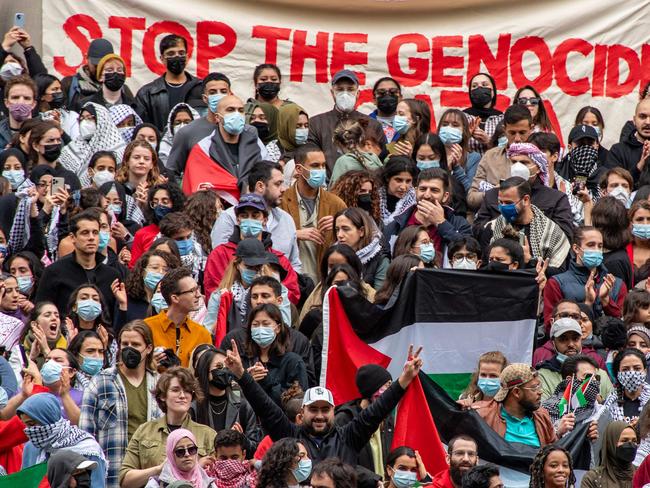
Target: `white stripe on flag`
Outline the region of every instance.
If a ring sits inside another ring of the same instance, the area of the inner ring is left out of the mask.
[[[392,359],[388,369],[394,378],[398,377],[405,362],[409,344],[413,344],[415,348],[422,345],[424,362],[423,370],[428,374],[466,373],[475,371],[480,354],[490,351],[501,351],[511,363],[518,362],[531,364],[536,321],[533,318],[515,321],[491,322],[451,323],[442,322],[436,323],[417,323],[402,328],[399,332],[386,337],[371,345]]]

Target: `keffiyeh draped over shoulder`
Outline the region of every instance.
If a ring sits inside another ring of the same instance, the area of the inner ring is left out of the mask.
[[[134,123],[131,127],[118,128],[118,129],[125,143],[128,144],[132,139],[136,126],[143,123],[143,121],[139,115],[129,105],[123,104],[118,104],[109,108],[111,119],[113,123],[116,127],[128,117],[133,115],[134,119]]]
[[[108,110],[104,107],[98,104],[87,102],[83,108],[91,106],[94,110],[96,114],[96,130],[93,136],[88,140],[79,137],[63,148],[59,161],[63,167],[75,173],[79,178],[82,186],[87,186],[91,183],[87,171],[88,165],[92,155],[98,151],[110,151],[115,153],[119,166],[124,151],[125,143],[120,133],[112,120]]]

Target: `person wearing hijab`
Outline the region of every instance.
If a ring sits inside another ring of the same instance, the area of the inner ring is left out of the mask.
[[[132,139],[135,128],[137,125],[142,124],[142,120],[138,114],[129,105],[119,104],[109,108],[111,119],[114,124],[118,129],[125,143],[128,144]]]
[[[166,444],[166,458],[162,466],[160,473],[157,478],[151,477],[145,488],[150,488],[169,487],[172,483],[180,481],[188,481],[193,488],[204,488],[215,487],[214,481],[209,477],[199,463],[197,442],[193,433],[186,429],[181,428],[175,430],[169,434]]]
[[[91,488],[91,473],[98,467],[97,463],[90,461],[81,455],[71,450],[63,449],[56,452],[49,458],[47,466],[47,479],[51,488],[67,488],[71,486],[70,481],[74,479],[76,488]]]
[[[169,156],[176,135],[178,131],[192,122],[200,118],[199,112],[186,103],[179,103],[172,108],[169,114],[165,131],[159,145],[158,155],[160,164],[165,165]]]
[[[2,176],[8,180],[11,186],[12,192],[16,191],[20,184],[24,182],[27,177],[27,159],[21,150],[13,148],[9,148],[0,152],[0,171]]]
[[[581,482],[581,488],[631,488],[635,468],[632,463],[635,457],[637,448],[637,435],[633,427],[622,421],[615,421],[608,424],[604,432],[600,455],[600,465],[586,473]]]
[[[305,110],[298,105],[293,103],[288,103],[279,108],[277,126],[277,138],[268,143],[266,147],[268,152],[268,160],[276,162],[283,160],[285,163],[293,159],[293,151],[299,146],[306,143],[309,127],[309,117]]]
[[[477,73],[470,79],[469,83],[468,92],[471,106],[463,110],[470,120],[470,126],[472,129],[472,137],[470,140],[470,150],[482,154],[489,149],[489,142],[494,134],[497,126],[503,119],[503,113],[495,108],[497,100],[497,95],[496,84],[492,76],[486,73]]]
[[[278,108],[271,104],[257,101],[249,99],[244,107],[245,115],[245,122],[257,129],[259,138],[265,146],[271,141],[277,138],[278,116]]]
[[[30,396],[17,410],[17,414],[26,426],[24,431],[30,442],[24,445],[23,458],[23,469],[45,461],[58,451],[62,449],[67,449],[81,455],[88,460],[97,463],[97,467],[91,475],[91,487],[96,488],[104,488],[107,474],[107,464],[103,451],[92,435],[71,424],[69,420],[63,418],[61,414],[61,407],[55,396],[49,393],[40,393]]]
[[[62,149],[59,161],[64,168],[73,172],[77,175],[83,187],[90,185],[91,181],[87,170],[91,157],[98,151],[111,151],[115,153],[118,165],[121,161],[125,145],[125,141],[112,120],[109,111],[103,106],[89,102],[84,105],[80,113],[80,136]]]

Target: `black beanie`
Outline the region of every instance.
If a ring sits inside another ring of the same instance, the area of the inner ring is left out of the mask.
[[[357,372],[355,381],[358,389],[360,391],[362,398],[370,399],[383,385],[392,379],[390,373],[384,368],[375,364],[368,364],[359,368]]]

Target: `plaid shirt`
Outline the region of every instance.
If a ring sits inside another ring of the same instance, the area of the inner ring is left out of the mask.
[[[128,410],[127,399],[123,383],[116,366],[104,370],[94,377],[84,392],[79,423],[79,427],[94,436],[103,450],[108,461],[108,467],[107,488],[119,488],[118,474],[129,441],[128,436]],[[146,371],[146,387],[149,394],[147,417],[148,421],[162,416],[152,392],[155,387],[158,378],[158,374]]]

